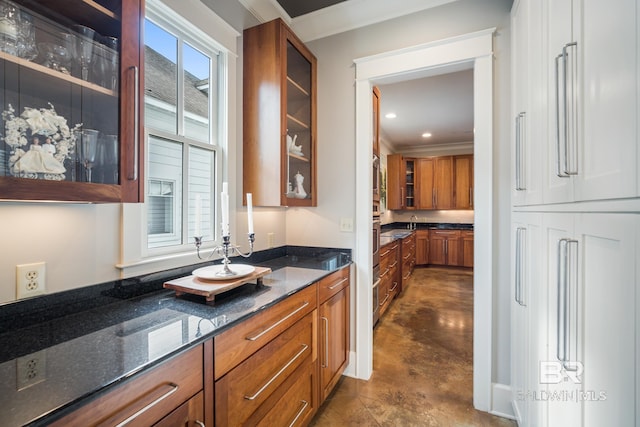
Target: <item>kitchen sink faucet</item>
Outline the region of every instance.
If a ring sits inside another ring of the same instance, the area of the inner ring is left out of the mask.
[[[412,215],[410,218],[410,222],[409,227],[410,230],[415,230],[417,226],[417,221],[418,219],[416,215]]]

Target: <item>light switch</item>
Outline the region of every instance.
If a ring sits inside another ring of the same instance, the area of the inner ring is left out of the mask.
[[[345,232],[353,232],[353,218],[341,218],[340,221],[340,231]]]

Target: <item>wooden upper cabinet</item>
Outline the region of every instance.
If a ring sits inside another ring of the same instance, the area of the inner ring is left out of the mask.
[[[449,209],[453,208],[453,184],[454,180],[453,161],[453,156],[435,157],[434,178],[434,205],[436,209]]]
[[[391,210],[396,210],[405,209],[406,179],[405,164],[403,156],[399,154],[392,154],[387,156],[387,207]]]
[[[473,155],[461,155],[459,156],[454,156],[455,186],[455,192],[454,196],[455,202],[455,209],[473,209]]]
[[[316,58],[281,19],[277,19],[245,30],[243,40],[244,45],[243,142],[243,193],[253,193],[253,204],[260,206],[317,206],[316,153]]]
[[[435,209],[434,201],[434,171],[435,163],[434,158],[421,158],[417,160],[417,182],[418,184],[416,189],[417,193],[417,209]]]
[[[0,147],[0,199],[87,202],[143,202],[143,103],[144,99],[142,25],[144,13],[144,0],[124,0],[109,2],[109,8],[93,0],[71,1],[42,0],[38,2],[19,0],[15,4],[27,25],[21,28],[23,42],[14,46],[5,44],[0,54],[0,64],[4,77],[0,83],[0,105],[3,111]],[[43,50],[53,46],[78,45],[71,40],[81,40],[78,31],[84,27],[97,33],[90,43],[93,61],[83,67],[78,60],[69,62]],[[106,37],[117,39],[117,45],[110,45]]]

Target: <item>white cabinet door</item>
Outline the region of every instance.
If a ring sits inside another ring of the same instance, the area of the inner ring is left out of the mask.
[[[540,360],[546,360],[546,303],[545,288],[540,286],[542,265],[540,261],[541,248],[540,243],[541,228],[540,213],[513,213],[512,229],[511,292],[511,305],[512,309],[511,334],[512,353],[511,360],[512,404],[519,426],[541,426],[543,415],[540,397],[545,389],[538,379],[538,366]]]
[[[570,214],[550,213],[543,216],[543,236],[547,261],[548,309],[548,357],[540,367],[540,381],[548,386],[545,399],[547,410],[545,426],[600,426],[604,425],[633,426],[636,422],[636,386],[637,366],[636,342],[637,282],[635,268],[639,216],[634,214]]]
[[[541,1],[522,0],[515,2],[512,12],[512,27],[514,32],[512,38],[512,148],[511,152],[512,170],[512,205],[521,206],[542,203],[542,175],[540,166],[546,138],[544,122],[546,122],[545,97],[543,79],[542,52],[542,5]]]
[[[639,155],[637,146],[638,96],[638,6],[636,0],[614,0],[606,2],[599,0],[549,0],[545,3],[548,38],[545,57],[547,73],[548,116],[547,171],[544,186],[544,203],[551,203],[635,197],[639,194],[637,168]]]
[[[628,214],[581,214],[576,221],[576,237],[578,241],[579,286],[577,295],[579,325],[576,338],[578,342],[578,357],[583,367],[582,388],[584,426],[634,426],[636,419],[636,397],[635,384],[638,368],[636,361],[636,302],[635,297],[637,290],[635,270],[638,215]]]
[[[577,174],[575,178],[574,196],[577,201],[633,197],[638,195],[637,182],[637,165],[638,135],[637,130],[638,108],[638,39],[637,28],[638,2],[634,0],[573,0],[573,25],[574,39],[577,43],[578,117],[581,122],[579,135]]]

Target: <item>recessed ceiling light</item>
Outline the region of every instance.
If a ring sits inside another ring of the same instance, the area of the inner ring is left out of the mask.
[[[422,136],[424,138],[429,138],[433,135],[431,133],[425,132],[427,133],[423,133]]]
[[[388,113],[384,116],[389,119],[393,119],[397,117],[397,115],[395,113],[391,112],[392,113]]]

